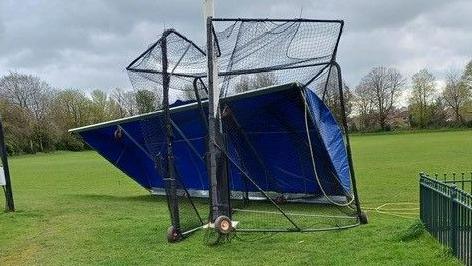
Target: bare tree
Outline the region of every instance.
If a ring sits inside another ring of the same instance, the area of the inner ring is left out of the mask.
[[[410,108],[411,123],[418,126],[423,128],[429,125],[431,121],[432,117],[432,107],[434,103],[436,90],[434,82],[435,82],[435,78],[427,69],[422,69],[417,73],[412,76],[412,85],[411,96],[409,100]]]
[[[373,68],[367,75],[363,77],[359,85],[369,92],[370,97],[372,97],[374,109],[376,113],[378,124],[385,131],[387,128],[388,117],[394,105],[403,91],[405,83],[405,80],[401,74],[394,68],[380,67]]]
[[[115,102],[117,111],[119,117],[123,118],[123,117],[136,115],[138,112],[137,113],[136,93],[133,91],[126,91],[120,88],[115,88],[117,89],[114,89],[110,97]]]
[[[195,101],[197,98],[195,94],[195,91],[193,85],[187,84],[186,84],[182,92],[182,100],[185,101]],[[202,96],[200,95],[199,95],[200,97]],[[197,88],[198,90],[198,87]]]
[[[5,99],[0,98],[0,113],[2,116],[5,133],[7,150],[11,154],[19,154],[25,152],[33,152],[31,149],[31,142],[33,138],[33,123],[32,118],[26,110],[15,104],[11,104]]]
[[[67,131],[69,129],[82,126],[89,124],[92,120],[91,116],[92,112],[90,111],[91,107],[91,101],[82,91],[78,90],[70,89],[58,91],[54,99],[52,116],[54,120],[58,123],[58,125],[63,131]]]
[[[50,137],[48,133],[51,126],[51,121],[46,118],[48,113],[51,97],[51,88],[47,83],[34,76],[11,72],[10,74],[5,76],[0,79],[0,96],[9,103],[18,107],[22,110],[22,113],[29,116],[29,121],[31,121],[29,130],[32,132],[29,139],[31,153],[37,151],[35,150],[43,151],[53,145],[53,138]]]
[[[446,77],[446,86],[443,91],[442,95],[447,106],[452,109],[454,113],[454,117],[456,122],[462,124],[464,120],[462,113],[463,113],[467,103],[470,102],[471,92],[471,88],[468,84],[467,75],[461,75],[458,71],[450,70]]]
[[[338,76],[335,68],[333,67],[329,77],[324,76],[319,79],[319,82],[314,85],[314,88],[318,95],[334,115],[338,122],[342,121],[341,101],[340,96]],[[349,86],[343,80],[343,95],[346,114],[348,119],[352,111],[354,97]]]
[[[268,73],[257,73],[253,79],[252,80],[251,85],[252,89],[256,89],[266,87],[272,86],[276,84],[277,84],[277,79],[274,73],[270,72],[266,72]]]
[[[359,123],[359,129],[364,130],[372,130],[375,125],[375,120],[374,101],[372,97],[372,93],[369,88],[364,85],[366,84],[361,83],[355,88],[354,101],[353,99],[355,109],[358,117]]]
[[[132,91],[128,91],[124,93],[124,100],[125,98],[124,105],[125,109],[127,113],[127,115],[132,116],[138,114],[138,111],[136,99],[136,92]]]
[[[468,86],[470,90],[472,86],[472,60],[468,62],[468,63],[465,67],[464,72],[462,76],[462,79],[466,86]]]
[[[447,124],[447,113],[446,111],[447,109],[444,98],[440,95],[436,97],[432,106],[432,112],[431,125],[435,126],[436,127],[445,127]]]
[[[10,103],[17,105],[31,113],[35,120],[39,120],[43,119],[46,113],[49,102],[49,94],[51,90],[49,85],[46,82],[42,81],[37,77],[30,75],[26,75],[13,72],[8,75],[0,79],[0,96],[5,99]]]
[[[31,76],[18,74],[13,72],[8,75],[3,77],[0,81],[0,95],[10,103],[15,104],[22,108],[27,108],[31,100],[30,96],[33,90],[37,89],[37,87],[33,88],[33,83],[37,84],[36,80]]]
[[[123,89],[119,88],[115,88],[112,92],[110,98],[115,102],[117,111],[120,118],[126,117],[127,114],[126,109],[126,105],[125,92]]]
[[[236,83],[235,88],[235,93],[241,93],[247,91],[249,91],[251,89],[250,86],[250,81],[248,77],[246,76],[241,76],[241,77],[238,83]]]
[[[91,117],[91,122],[94,123],[104,122],[110,118],[108,97],[106,93],[104,91],[96,89],[91,92],[91,101],[90,105]]]
[[[135,95],[136,105],[138,113],[141,114],[148,113],[157,110],[157,102],[155,93],[149,90],[138,90]]]
[[[277,84],[277,79],[274,73],[268,72],[266,73],[258,73],[253,76],[249,77],[250,76],[241,76],[241,77],[238,83],[237,82],[234,89],[235,93],[239,93],[255,89],[272,86],[276,84]]]

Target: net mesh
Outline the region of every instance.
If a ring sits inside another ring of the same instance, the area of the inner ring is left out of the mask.
[[[188,232],[203,225],[207,221],[208,212],[207,201],[196,197],[192,197],[180,173],[178,165],[182,163],[193,164],[198,164],[193,160],[197,160],[194,154],[189,155],[190,160],[185,160],[179,157],[173,157],[174,174],[169,178],[164,180],[166,195],[172,221],[178,221],[178,227],[182,233]],[[141,125],[145,143],[147,150],[154,160],[156,170],[161,177],[168,177],[167,170],[168,172],[167,144],[165,136],[165,125],[160,119],[151,118],[142,120]],[[203,179],[201,171],[195,171],[198,178]],[[180,137],[175,137],[174,142],[182,141]]]
[[[312,87],[334,113],[339,122],[341,116],[337,69],[332,66],[342,28],[341,21],[275,20],[214,20],[213,24],[218,60],[218,78],[216,82],[222,98],[254,89],[295,82]],[[231,191],[232,219],[240,221],[239,229],[292,230],[319,230],[348,227],[358,222],[355,210],[346,204],[352,196],[347,192],[339,202],[342,206],[333,207],[333,200],[318,200],[327,195],[310,194],[308,187],[318,186],[317,181],[312,178],[315,166],[309,164],[312,155],[307,140],[305,130],[286,127],[286,131],[277,134],[287,134],[287,140],[297,147],[298,155],[286,159],[288,163],[300,170],[298,174],[289,173],[270,164],[271,158],[261,158],[253,145],[255,140],[241,127],[228,106],[219,106],[222,110],[221,121],[226,141],[223,151],[229,166],[239,171],[230,171],[229,182],[239,180],[246,185],[242,190]],[[207,98],[206,80],[207,65],[206,46],[198,46],[174,30],[167,30],[160,39],[127,67],[131,82],[136,90],[149,90],[155,92],[158,106],[162,106],[163,87],[162,82],[164,73],[169,74],[169,102],[188,102]],[[204,213],[203,202],[190,197],[182,184],[178,183],[178,190],[180,222],[184,228],[199,226]],[[163,126],[145,120],[143,127],[147,148],[154,157],[159,158],[166,154]],[[340,184],[332,170],[324,174],[319,181],[322,186],[339,191]],[[278,128],[284,128],[284,118],[280,110],[273,110],[272,120],[258,126],[270,131],[275,120]],[[296,197],[287,195],[282,188],[304,185],[307,193]],[[310,123],[306,130],[311,134],[316,131]],[[168,66],[165,70],[162,62],[167,60]],[[303,101],[298,95],[293,101]]]
[[[304,84],[310,83],[316,75],[330,63],[334,57],[342,25],[339,21],[306,21],[302,20],[288,21],[255,21],[236,20],[232,21],[213,21],[218,59],[218,67],[219,77],[217,82],[220,89],[220,96],[224,97],[252,89],[293,82]],[[136,90],[150,90],[156,92],[158,101],[162,101],[162,89],[163,57],[162,44],[166,42],[168,67],[166,71],[170,76],[169,92],[170,102],[194,100],[193,86],[195,78],[203,84],[206,83],[207,69],[206,46],[201,48],[174,30],[170,30],[165,32],[161,38],[139,57],[130,64],[127,68],[131,82]],[[203,88],[198,87],[203,99],[207,96]]]
[[[233,219],[240,221],[239,229],[246,230],[255,230],[263,228],[267,230],[307,230],[346,227],[357,223],[356,211],[349,206],[337,206],[333,209],[332,202],[328,201],[323,194],[312,194],[312,188],[319,185],[314,177],[313,167],[310,163],[310,149],[305,131],[289,128],[285,131],[276,133],[287,135],[287,140],[297,147],[297,156],[284,158],[295,169],[300,170],[295,173],[290,172],[275,165],[271,164],[272,159],[270,156],[260,157],[257,150],[254,146],[258,141],[257,135],[261,133],[254,135],[244,130],[233,115],[229,106],[225,106],[222,120],[227,141],[227,149],[226,154],[231,165],[239,170],[238,174],[229,177],[231,182],[243,183],[247,186],[241,191],[233,191],[232,195]],[[334,171],[317,173],[323,175],[319,180],[324,189],[343,191],[342,187]],[[346,205],[352,195],[348,192],[344,192],[339,198],[334,197],[330,199],[341,205]],[[305,194],[295,195],[285,192],[292,187],[298,187],[302,184],[305,188]],[[277,112],[280,124],[284,123],[283,113]],[[316,132],[310,123],[308,130],[312,135]],[[271,120],[272,125],[261,125],[269,131],[275,120]],[[252,118],[262,115],[266,118],[267,114],[253,113]],[[316,159],[321,165],[324,161]],[[281,155],[274,153],[274,158]],[[252,123],[246,119],[245,124]],[[330,168],[325,165],[321,168]],[[293,101],[299,100],[294,97]],[[257,191],[250,193],[246,191]]]

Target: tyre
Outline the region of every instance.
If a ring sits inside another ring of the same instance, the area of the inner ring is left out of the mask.
[[[167,239],[169,243],[174,243],[180,241],[182,239],[182,235],[179,230],[173,227],[175,226],[170,226],[167,231]]]
[[[361,211],[359,218],[359,222],[362,224],[368,224],[368,219],[367,214],[363,211]]]
[[[226,216],[219,216],[215,221],[215,229],[221,233],[222,234],[227,234],[233,231],[232,223],[230,219]]]
[[[274,202],[279,205],[281,205],[287,203],[287,199],[284,195],[280,195],[278,196],[274,199]]]

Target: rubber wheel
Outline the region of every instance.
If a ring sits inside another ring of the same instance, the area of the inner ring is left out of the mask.
[[[285,196],[284,195],[281,195],[277,196],[274,200],[275,203],[279,205],[281,205],[287,203],[287,200]]]
[[[362,224],[368,224],[368,219],[367,214],[363,211],[361,211],[359,218],[359,222]]]
[[[215,221],[215,229],[216,229],[222,234],[227,234],[233,231],[232,223],[230,219],[226,216],[219,216]]]
[[[167,231],[167,239],[169,243],[174,243],[180,241],[182,238],[182,236],[180,232],[172,226],[170,226]]]

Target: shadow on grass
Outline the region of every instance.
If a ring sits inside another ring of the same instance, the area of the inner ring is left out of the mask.
[[[79,199],[98,201],[117,202],[159,202],[166,203],[166,199],[165,196],[140,195],[138,196],[117,196],[113,195],[87,194],[73,194],[68,196]]]
[[[31,211],[17,210],[14,212],[8,212],[4,211],[0,213],[0,218],[2,214],[4,217],[8,217],[12,218],[17,217],[36,218],[44,218],[42,217],[46,216],[38,211]]]
[[[419,238],[426,232],[425,228],[422,222],[418,220],[407,229],[395,237],[395,239],[402,242],[406,242],[418,239]]]

